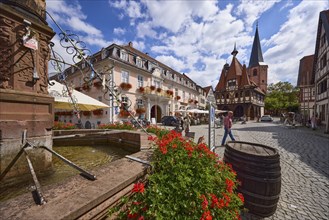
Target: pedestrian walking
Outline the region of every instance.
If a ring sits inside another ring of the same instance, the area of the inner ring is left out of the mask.
[[[185,135],[189,133],[190,129],[191,120],[190,119],[189,115],[187,115],[184,119],[184,125],[185,131]]]
[[[315,114],[313,114],[311,118],[311,126],[314,131],[316,128],[317,118]]]
[[[229,111],[227,116],[224,119],[224,135],[222,141],[222,145],[223,147],[226,141],[227,136],[229,135],[232,141],[235,141],[235,139],[231,131],[232,125],[233,112],[231,111]]]

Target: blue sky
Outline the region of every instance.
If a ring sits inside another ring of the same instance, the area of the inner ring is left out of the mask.
[[[248,65],[257,20],[264,60],[268,65],[268,82],[288,81],[295,85],[297,80],[299,62],[302,57],[314,53],[319,12],[329,8],[329,0],[259,0],[255,1],[249,0],[220,1],[210,0],[167,0],[163,1],[151,0],[132,1],[116,0],[62,0],[47,0],[47,10],[64,30],[70,30],[79,35],[80,39],[86,43],[88,48],[94,53],[113,43],[121,45],[133,41],[133,46],[141,51],[146,52],[153,57],[181,73],[185,73],[192,79],[201,86],[216,85],[218,81],[222,68],[226,61],[230,63],[232,58],[231,53],[236,42],[238,53],[237,57],[241,63]],[[56,49],[65,59],[70,60],[69,56],[59,45],[58,41],[59,37],[55,36],[53,40]],[[48,19],[49,25],[58,32],[53,22]]]

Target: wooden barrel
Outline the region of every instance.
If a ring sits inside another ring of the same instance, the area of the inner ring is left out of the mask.
[[[245,196],[245,206],[249,211],[249,212],[262,217],[267,217],[272,215],[276,210],[281,188],[281,176],[280,157],[276,149],[264,145],[252,143],[236,141],[234,142],[228,142],[225,147],[224,162],[232,165],[237,174],[237,179],[243,184],[237,189]]]

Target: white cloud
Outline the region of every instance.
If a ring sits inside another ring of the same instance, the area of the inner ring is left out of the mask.
[[[137,30],[137,37],[142,38],[147,37],[152,38],[156,38],[157,34],[157,32],[156,31],[152,29],[152,24],[149,22],[142,22],[144,23],[139,23],[136,28]]]
[[[155,57],[156,60],[158,60],[166,65],[179,72],[185,68],[185,65],[183,61],[178,59],[177,58],[173,56],[168,56],[163,55]]]
[[[329,2],[319,1],[315,5],[314,2],[305,0],[295,7],[289,12],[288,19],[285,23],[281,25],[279,32],[272,36],[266,43],[269,48],[264,54],[264,60],[269,64],[269,83],[274,83],[278,81],[288,81],[295,84],[297,79],[298,74],[299,62],[302,57],[307,55],[314,54],[316,36],[318,20],[318,15],[320,11],[328,7]]]
[[[237,8],[237,14],[243,16],[244,21],[246,22],[246,26],[248,30],[251,30],[252,24],[266,11],[273,7],[276,3],[282,1],[280,0],[263,1],[257,0],[239,0],[241,1],[238,7]]]
[[[124,35],[126,33],[126,29],[125,28],[121,28],[117,27],[119,28],[114,28],[113,33],[116,35]]]

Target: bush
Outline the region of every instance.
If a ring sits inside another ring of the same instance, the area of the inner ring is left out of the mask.
[[[110,214],[117,213],[117,219],[220,219],[240,219],[240,209],[242,208],[244,200],[242,194],[235,192],[238,184],[236,178],[236,174],[229,165],[217,160],[217,156],[208,149],[207,145],[203,143],[197,144],[191,141],[186,140],[178,133],[171,131],[166,134],[154,128],[151,128],[164,136],[157,138],[149,138],[155,141],[155,148],[153,156],[153,172],[148,176],[148,180],[146,184],[140,182],[135,184],[130,196],[122,198],[119,204],[110,210]]]
[[[72,123],[67,123],[55,121],[54,123],[53,130],[67,130],[74,129],[77,127]]]
[[[112,123],[106,124],[100,124],[98,127],[98,129],[107,129],[124,130],[135,130],[135,129],[131,123],[127,122],[123,123],[116,123],[110,124]]]

